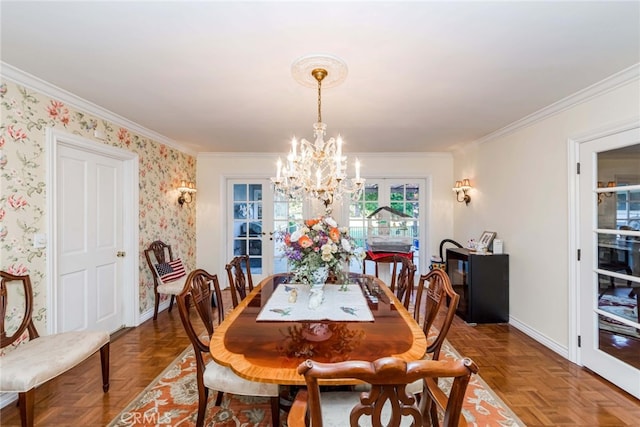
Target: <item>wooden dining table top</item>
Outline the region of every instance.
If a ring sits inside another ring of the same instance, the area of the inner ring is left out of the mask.
[[[351,274],[357,282],[378,294],[377,302],[368,300],[369,307],[374,317],[374,322],[333,322],[329,321],[311,322],[317,327],[319,322],[324,333],[318,338],[308,333],[310,322],[277,321],[264,322],[255,320],[276,287],[282,275],[270,276],[261,281],[234,310],[225,316],[225,320],[215,329],[210,342],[210,352],[214,360],[221,365],[230,367],[236,374],[248,380],[285,385],[305,385],[304,378],[296,372],[299,364],[307,359],[325,362],[335,362],[349,360],[361,360],[372,361],[384,356],[392,356],[408,361],[422,358],[426,351],[427,341],[422,329],[384,283],[373,276]],[[354,384],[358,381],[332,380],[322,384]],[[341,286],[329,284],[325,286]]]

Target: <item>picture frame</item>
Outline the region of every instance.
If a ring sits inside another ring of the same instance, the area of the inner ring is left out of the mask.
[[[484,231],[480,237],[478,241],[478,243],[485,247],[485,248],[490,249],[493,241],[497,234],[496,232],[488,231]]]

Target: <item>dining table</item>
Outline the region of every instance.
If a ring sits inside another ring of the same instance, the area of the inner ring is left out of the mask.
[[[297,373],[297,367],[306,359],[324,362],[335,362],[351,360],[373,361],[382,357],[391,356],[408,361],[422,358],[426,352],[427,340],[422,329],[385,284],[379,279],[370,275],[350,273],[347,287],[340,284],[325,284],[325,291],[330,297],[322,304],[333,304],[343,309],[346,317],[333,319],[291,320],[284,315],[280,318],[273,318],[274,312],[289,314],[290,308],[307,310],[303,285],[287,284],[291,275],[279,274],[268,276],[261,280],[239,305],[225,316],[224,321],[215,329],[210,341],[210,352],[213,359],[218,363],[229,368],[241,377],[253,381],[283,385],[305,385],[304,377]],[[361,320],[351,320],[350,299],[364,302],[371,314],[365,313]],[[273,304],[285,291],[289,292],[291,307],[284,310],[273,308],[269,310],[269,300]],[[322,385],[342,385],[357,384],[356,379],[323,380]],[[297,302],[292,294],[300,293]]]

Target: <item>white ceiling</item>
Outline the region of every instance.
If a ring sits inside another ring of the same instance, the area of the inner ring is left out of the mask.
[[[299,57],[313,53],[328,53],[342,58],[348,65],[348,77],[342,85],[323,91],[323,120],[328,124],[327,136],[343,135],[346,152],[445,151],[480,138],[580,90],[640,62],[640,1],[547,2],[398,2],[216,2],[212,1],[152,2],[33,2],[1,1],[1,60],[171,139],[194,151],[286,152],[290,136],[312,138],[312,125],[316,119],[316,91],[297,84],[291,76],[291,64]]]

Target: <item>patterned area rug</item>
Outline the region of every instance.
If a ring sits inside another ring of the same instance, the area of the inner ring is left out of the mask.
[[[191,347],[189,347],[166,369],[110,423],[108,427],[141,426],[195,426],[198,395],[195,376],[195,361]],[[267,427],[271,426],[269,398],[249,397],[225,394],[221,407],[215,407],[215,393],[210,391],[205,427]],[[468,387],[462,412],[471,426],[525,426],[511,410],[487,385],[479,375],[474,375]],[[446,340],[441,353],[446,357],[456,359],[461,357]],[[286,426],[286,414],[281,411],[281,419]]]
[[[638,322],[638,308],[635,298],[629,298],[605,294],[599,299],[598,304],[599,308],[615,315],[634,322]],[[614,319],[604,316],[600,316],[600,328],[614,333],[640,338],[640,333],[638,329],[627,325]]]

